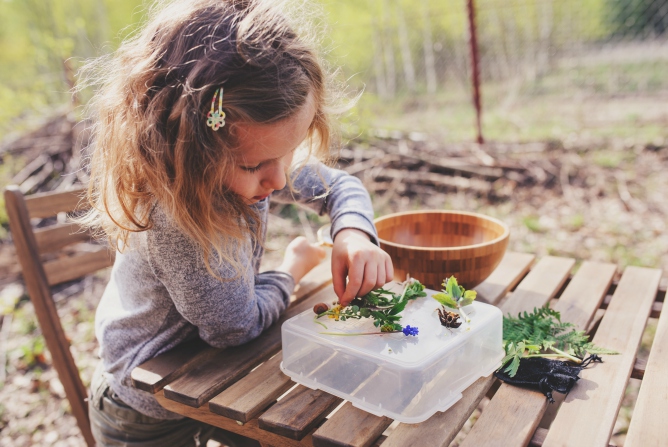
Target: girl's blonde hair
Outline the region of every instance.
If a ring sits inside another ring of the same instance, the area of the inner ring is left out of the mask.
[[[201,249],[208,271],[216,276],[210,264],[213,255],[235,267],[238,275],[249,266],[240,265],[237,254],[246,241],[257,243],[258,217],[248,205],[224,185],[225,174],[233,168],[234,122],[271,124],[291,116],[313,95],[316,110],[307,141],[310,152],[322,160],[328,156],[331,130],[327,112],[326,74],[310,37],[297,31],[288,20],[283,4],[258,0],[178,0],[151,10],[147,25],[134,37],[124,42],[111,58],[93,62],[83,69],[86,77],[102,76],[101,86],[91,104],[96,114],[88,198],[94,208],[81,221],[103,231],[117,249],[124,249],[132,232],[146,231],[152,227],[151,210],[156,203],[163,207],[181,229]],[[224,109],[227,124],[215,132],[205,124],[215,90],[224,87]]]

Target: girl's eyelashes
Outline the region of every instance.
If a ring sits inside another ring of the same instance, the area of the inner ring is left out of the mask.
[[[240,168],[246,172],[250,173],[254,173],[258,171],[261,167],[261,165],[256,165],[258,166],[252,167],[240,166]]]

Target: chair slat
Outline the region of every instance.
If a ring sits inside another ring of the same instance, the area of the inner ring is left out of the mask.
[[[367,445],[376,439],[378,430],[382,431],[387,427],[386,418],[369,414],[365,417],[363,425],[348,425],[348,421],[357,419],[360,410],[347,404],[336,412],[333,418],[329,419],[313,434],[314,442],[319,446],[328,446]],[[481,298],[488,302],[495,303],[525,276],[536,256],[526,254],[509,252],[505,255],[500,264],[487,280],[475,288]],[[436,421],[436,433],[441,434],[440,422]],[[486,380],[483,386],[490,388],[492,380]],[[415,433],[408,429],[408,439]],[[470,402],[467,398],[470,393],[466,394],[462,401]],[[401,443],[405,440],[401,437],[401,441],[389,441]],[[403,424],[407,427],[414,427],[417,425],[411,425]],[[460,408],[465,408],[467,404],[462,404]],[[416,426],[422,426],[428,422]]]
[[[83,210],[89,207],[85,200],[86,188],[78,188],[70,191],[60,192],[49,192],[33,194],[25,198],[26,205],[28,213],[31,218],[43,218],[55,216],[58,212],[71,212],[77,210]]]
[[[109,266],[113,265],[114,255],[107,246],[100,246],[89,252],[81,252],[74,255],[62,258],[44,263],[44,268],[48,281],[51,286],[75,279]]]
[[[295,315],[313,307],[318,302],[331,302],[335,294],[329,287],[290,307],[286,313],[260,337],[244,345],[230,348],[213,356],[210,360],[196,369],[186,373],[180,378],[167,385],[164,389],[166,397],[188,405],[199,407],[247,373],[257,365],[278,352],[281,345],[281,326],[284,321]]]
[[[187,350],[181,351],[179,347],[174,350],[153,358],[134,369],[131,374],[133,385],[138,388],[152,393],[156,393],[169,383],[175,380],[187,372],[196,369],[197,366],[205,364],[209,359],[217,355],[221,350],[208,346],[203,341],[199,341],[197,354]],[[300,283],[309,284],[305,287],[297,287],[291,301],[291,307],[313,295],[331,283],[331,272],[327,258],[323,263],[326,268],[321,264],[305,275]],[[212,396],[220,392],[222,388],[212,393]],[[261,363],[258,359],[254,364]],[[184,363],[185,358],[189,360]]]
[[[259,428],[293,439],[300,440],[307,434],[338,405],[342,402],[342,399],[320,390],[315,390],[299,385],[263,414],[259,419]]]
[[[644,447],[651,446],[659,447],[668,443],[665,422],[665,418],[668,413],[668,316],[664,315],[659,320],[645,369],[641,388],[634,408],[630,425],[627,434],[624,445],[628,447],[640,446]]]
[[[415,425],[401,424],[389,435],[383,445],[393,446],[410,445],[405,443],[416,433],[420,433],[420,437],[427,437],[434,446],[447,446],[455,437],[470,415],[469,409],[475,408],[485,395],[494,381],[494,376],[479,379],[475,384],[464,392],[462,399],[447,411],[443,413],[437,413],[424,423]],[[500,307],[504,314],[511,313],[516,314],[521,311],[530,311],[536,306],[541,306],[557,294],[568,277],[575,260],[548,256],[541,259],[520,283],[516,289]]]
[[[505,433],[504,446],[526,446],[547,408],[547,400],[541,393],[503,384],[497,392],[463,442],[461,446],[492,446],[496,444],[501,433]],[[613,264],[591,263],[584,263],[570,282],[553,308],[561,313],[562,321],[572,322],[577,328],[582,329],[588,325],[605,296],[611,284],[616,268]]]
[[[281,372],[279,367],[283,355],[279,353],[230,387],[209,401],[209,409],[213,412],[229,418],[243,422],[247,422],[256,417],[266,408],[294,385],[290,378]]]
[[[87,241],[91,238],[89,232],[82,230],[81,226],[75,223],[66,223],[62,224],[58,224],[43,228],[39,228],[34,231],[35,237],[39,251],[42,254],[51,252],[77,242]]]
[[[499,265],[486,280],[475,288],[478,294],[478,299],[491,304],[495,304],[510,290],[520,281],[529,270],[535,259],[535,255],[523,253],[507,252]]]
[[[634,363],[639,343],[656,294],[661,276],[660,270],[628,266],[624,272],[593,340],[594,344],[618,351],[620,355],[605,356],[605,363],[596,365],[581,372],[581,378],[567,397],[549,431],[544,446],[604,446],[608,443]]]

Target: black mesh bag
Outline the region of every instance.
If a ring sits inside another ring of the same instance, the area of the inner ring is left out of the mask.
[[[601,358],[594,354],[585,359],[580,365],[568,362],[540,357],[525,358],[521,359],[519,367],[515,376],[511,377],[502,368],[494,373],[495,376],[506,383],[529,388],[537,390],[543,393],[552,404],[554,400],[551,392],[556,391],[563,394],[567,394],[579,379],[579,372],[593,362],[602,362]]]

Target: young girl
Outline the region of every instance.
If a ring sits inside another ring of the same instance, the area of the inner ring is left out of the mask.
[[[313,160],[327,158],[330,141],[327,80],[321,64],[308,40],[294,30],[280,5],[251,0],[178,0],[153,11],[145,29],[123,44],[110,61],[95,65],[104,82],[93,102],[97,115],[89,197],[95,208],[85,219],[89,224],[103,230],[118,249],[111,279],[98,308],[95,325],[102,360],[93,380],[90,410],[93,432],[99,445],[175,446],[204,444],[214,429],[164,410],[151,394],[133,388],[129,376],[136,366],[196,336],[221,349],[250,341],[275,322],[288,305],[295,284],[325,256],[323,250],[299,238],[288,245],[283,263],[275,270],[258,273],[264,246],[269,201],[296,202],[331,218],[333,288],[343,305],[394,278],[390,257],[378,247],[369,196],[357,179]],[[307,149],[312,157],[294,167],[293,155],[298,147]]]

